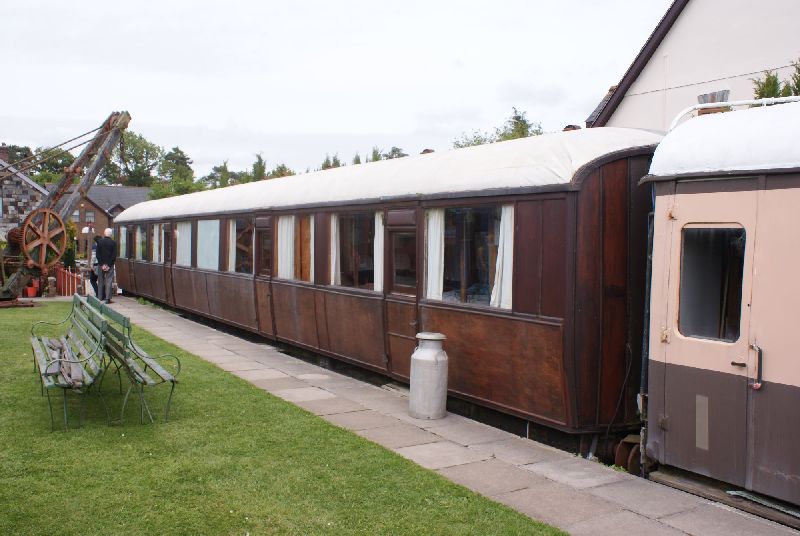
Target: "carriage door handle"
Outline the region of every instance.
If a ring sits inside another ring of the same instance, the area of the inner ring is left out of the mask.
[[[750,347],[757,352],[757,365],[756,377],[755,381],[751,385],[752,389],[756,390],[760,390],[762,387],[762,380],[763,358],[763,351],[761,347],[756,344],[751,344]]]
[[[746,367],[747,363],[745,362],[731,361],[730,365],[743,368]]]

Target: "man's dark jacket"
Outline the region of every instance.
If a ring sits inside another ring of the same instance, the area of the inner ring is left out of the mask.
[[[116,243],[111,237],[102,237],[97,245],[96,254],[97,261],[100,266],[105,264],[111,267],[113,267],[117,256]]]

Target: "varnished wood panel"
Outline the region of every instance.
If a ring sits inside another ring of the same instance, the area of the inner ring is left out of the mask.
[[[421,306],[422,324],[425,331],[441,332],[447,336],[445,347],[449,357],[449,388],[453,391],[537,419],[567,425],[564,396],[562,327],[507,317],[484,314],[450,308]]]
[[[416,318],[416,306],[414,302],[404,302],[386,301],[387,323],[387,336],[389,353],[390,367],[392,373],[408,380],[410,373],[410,358],[416,346],[417,323]]]
[[[226,273],[205,273],[210,315],[250,329],[257,329],[256,316],[256,303],[253,288],[253,279]]]
[[[271,297],[270,285],[269,281],[261,280],[256,280],[255,284],[258,312],[258,330],[263,333],[273,336],[273,326],[271,305],[270,301]]]
[[[566,277],[567,250],[566,246],[568,225],[566,213],[566,201],[562,199],[542,201],[542,256],[541,279],[541,314],[545,316],[563,318],[566,310],[566,287],[568,283]]]
[[[526,201],[517,203],[514,218],[515,225],[513,267],[513,307],[515,311],[537,315],[541,313],[542,269],[542,203],[538,201]]]
[[[383,304],[381,299],[333,292],[320,291],[324,293],[325,311],[330,351],[378,368],[385,369],[386,363],[384,358],[385,348],[383,333]]]
[[[154,298],[155,297],[153,285],[154,281],[152,266],[148,263],[138,261],[134,263],[134,276],[137,282],[137,293],[150,298]]]
[[[602,300],[601,296],[602,272],[602,203],[599,171],[595,171],[585,178],[578,196],[577,213],[576,275],[574,304],[575,309],[574,346],[575,359],[577,408],[579,423],[588,426],[596,423],[598,370],[600,351],[600,337],[602,318]]]
[[[602,167],[603,201],[603,267],[602,272],[603,284],[602,357],[600,374],[599,424],[609,423],[613,419],[625,375],[627,325],[626,320],[627,249],[627,220],[628,216],[627,203],[628,176],[627,160],[620,160]]]
[[[320,349],[328,351],[331,350],[326,311],[326,291],[317,291],[315,294],[315,306],[316,318],[315,318]]]
[[[276,336],[289,341],[293,341],[314,348],[319,348],[316,323],[314,289],[307,287],[272,281],[273,295],[273,309],[275,318]]]
[[[128,292],[134,293],[135,289],[132,285],[132,280],[130,276],[130,272],[129,261],[126,259],[118,258],[115,263],[115,271],[118,287]]]
[[[172,271],[173,283],[175,294],[175,302],[176,306],[204,314],[209,314],[206,285],[204,273],[195,270],[190,268],[177,267],[173,266]]]

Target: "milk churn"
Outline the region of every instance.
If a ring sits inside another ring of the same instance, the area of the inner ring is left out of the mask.
[[[439,419],[445,417],[446,413],[447,382],[448,370],[448,357],[442,347],[445,335],[438,333],[423,332],[416,335],[419,343],[411,357],[409,415],[414,418],[421,419]]]

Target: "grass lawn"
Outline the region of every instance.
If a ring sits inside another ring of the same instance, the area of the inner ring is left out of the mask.
[[[283,401],[139,329],[137,341],[153,355],[171,351],[184,363],[168,423],[139,425],[137,400],[131,400],[125,426],[107,426],[98,398],[89,398],[83,428],[51,432],[47,400],[41,397],[37,376],[33,371],[28,329],[35,320],[60,320],[70,311],[68,303],[52,303],[39,307],[0,311],[0,534],[481,534],[562,534],[556,529],[536,522],[419,467],[397,455]],[[168,388],[162,385],[148,395],[155,417],[164,406]],[[121,406],[121,396],[113,389],[115,377],[103,386],[113,410]],[[61,410],[61,399],[55,398],[54,410]],[[69,416],[78,416],[75,403]]]

